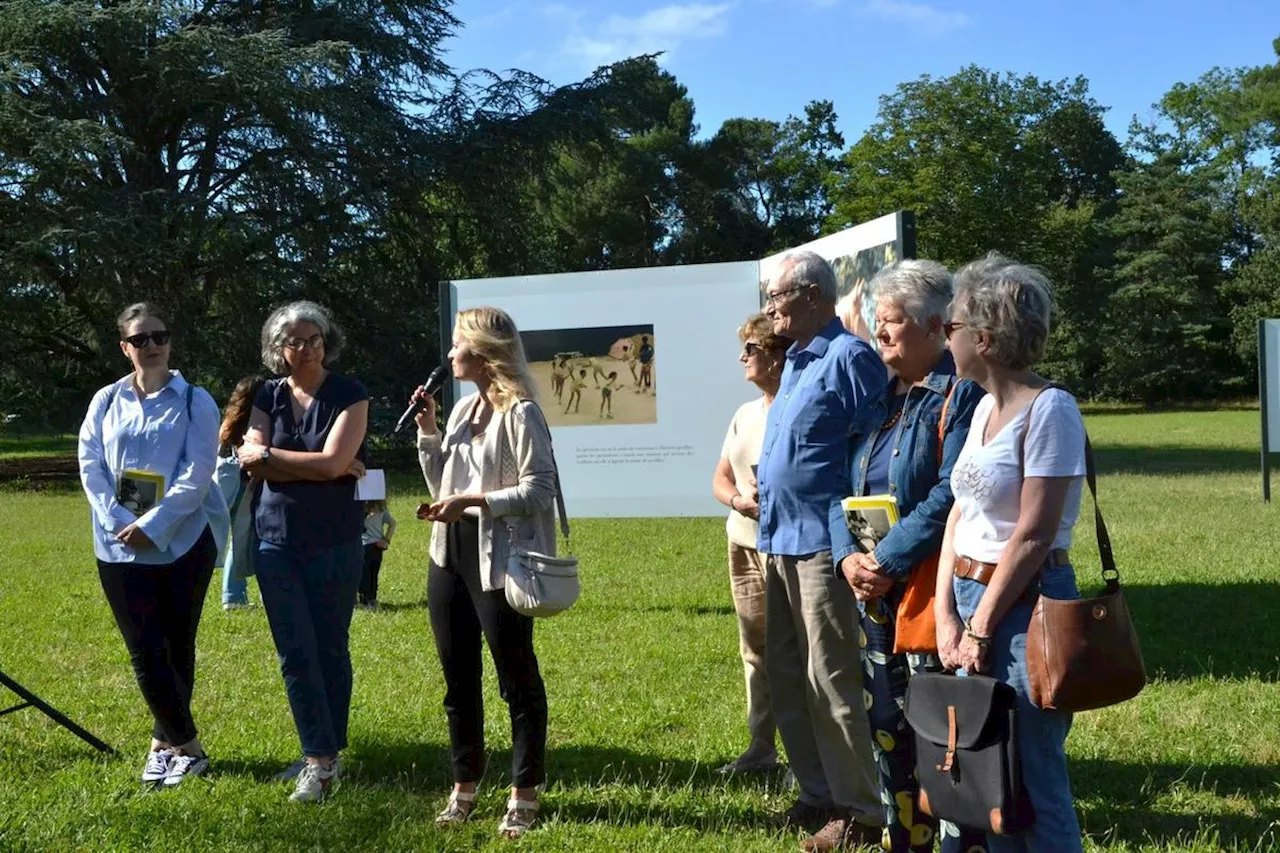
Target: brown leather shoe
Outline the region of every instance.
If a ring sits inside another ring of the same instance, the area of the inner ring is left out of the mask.
[[[837,816],[832,818],[828,823],[802,843],[802,849],[808,853],[821,853],[843,849],[848,828],[853,822],[850,818]]]
[[[882,849],[883,827],[864,824],[852,819],[848,822],[843,842],[844,847],[850,849],[861,847],[871,847],[877,850]]]
[[[832,818],[823,828],[803,842],[802,847],[808,853],[821,853],[825,851],[843,851],[869,846],[879,849],[882,837],[882,829],[858,822],[847,816]]]

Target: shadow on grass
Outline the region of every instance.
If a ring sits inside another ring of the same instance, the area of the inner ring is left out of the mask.
[[[723,828],[728,817],[721,811],[712,810],[698,793],[714,787],[724,791],[783,792],[783,772],[722,777],[713,766],[667,756],[652,755],[616,747],[571,744],[552,747],[547,755],[548,781],[556,786],[556,793],[549,799],[547,815],[575,823],[604,822],[626,825],[640,824],[690,827],[709,831]],[[353,783],[370,787],[406,790],[443,800],[452,783],[448,744],[436,742],[359,741],[354,743],[345,755],[351,771],[343,773]],[[482,790],[501,791],[510,784],[511,749],[490,751]],[[746,827],[769,827],[773,814],[753,808],[745,797],[741,809],[735,810],[731,821]],[[271,775],[257,766],[245,768],[254,775]]]
[[[1224,678],[1253,678],[1272,683],[1280,679],[1280,652],[1275,643],[1275,614],[1280,612],[1280,584],[1261,583],[1142,585],[1125,585],[1125,593],[1138,633],[1149,676],[1167,679]]]
[[[1085,831],[1098,843],[1125,842],[1135,846],[1151,843],[1172,845],[1216,832],[1222,848],[1273,850],[1280,841],[1280,808],[1274,805],[1280,786],[1275,768],[1261,765],[1173,764],[1133,764],[1097,759],[1073,759],[1070,766],[1074,793],[1080,805]],[[1162,796],[1180,797],[1199,793],[1219,797],[1235,797],[1250,801],[1253,809],[1213,814],[1169,812],[1152,808],[1151,801]]]
[[[735,608],[731,605],[707,605],[687,603],[656,603],[638,602],[633,604],[598,603],[591,606],[592,611],[607,612],[675,613],[690,616],[713,616],[718,617],[735,615]]]
[[[1131,474],[1165,476],[1170,475],[1192,475],[1260,473],[1260,456],[1258,452],[1243,450],[1228,450],[1189,446],[1113,447],[1095,447],[1095,459],[1099,474]]]

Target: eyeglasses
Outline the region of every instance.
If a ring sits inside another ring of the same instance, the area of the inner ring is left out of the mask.
[[[749,341],[744,344],[742,351],[743,354],[749,357],[756,355],[758,353],[763,352],[764,347],[758,343]]]
[[[299,338],[286,338],[283,342],[283,346],[288,349],[295,351],[300,351],[306,349],[311,349],[315,350],[323,348],[325,344],[324,337],[318,334],[305,339]]]
[[[965,326],[968,324],[961,322],[947,322],[942,325],[945,337],[949,340],[957,329]]]
[[[140,333],[128,336],[122,339],[127,343],[137,349],[142,349],[149,341],[153,342],[156,346],[163,346],[169,343],[171,338],[171,332],[167,330],[161,330],[148,333]]]
[[[765,302],[766,306],[779,302],[782,297],[808,289],[817,285],[809,284],[806,284],[791,288],[771,293],[766,293],[766,298]]]

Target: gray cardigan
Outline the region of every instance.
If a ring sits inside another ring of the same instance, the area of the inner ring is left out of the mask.
[[[510,537],[526,549],[554,556],[556,547],[555,520],[556,472],[549,429],[537,404],[523,400],[495,419],[496,428],[488,430],[482,440],[481,463],[481,484],[486,502],[479,523],[479,569],[484,591],[504,589]],[[458,401],[452,411],[444,434],[418,435],[419,460],[424,477],[435,501],[455,494],[444,462],[459,441],[479,397],[476,392]],[[446,524],[434,522],[429,555],[438,566],[447,566]],[[502,453],[502,442],[509,442],[510,453]],[[510,468],[514,456],[515,470]]]

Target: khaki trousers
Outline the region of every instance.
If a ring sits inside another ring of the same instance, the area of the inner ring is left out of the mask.
[[[774,743],[776,727],[773,714],[766,662],[766,606],[764,557],[757,550],[730,542],[728,546],[730,577],[733,601],[738,620],[740,655],[744,668],[746,690],[748,727],[752,742]]]
[[[880,827],[884,820],[864,698],[860,653],[858,613],[852,591],[835,573],[830,551],[802,557],[766,555],[767,667],[775,718],[803,803],[849,811],[860,823]]]

